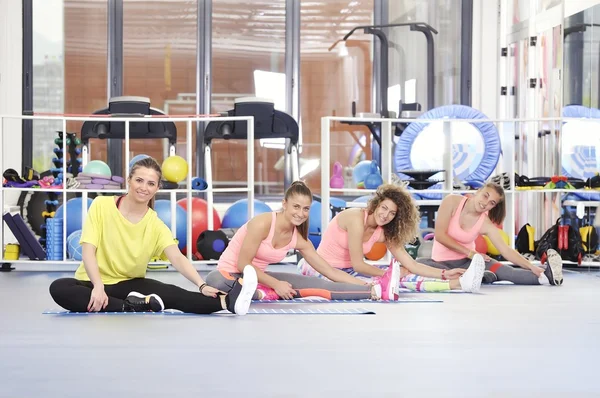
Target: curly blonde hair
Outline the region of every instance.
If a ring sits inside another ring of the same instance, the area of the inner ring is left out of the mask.
[[[392,201],[397,207],[397,211],[395,217],[387,224],[382,227],[386,241],[393,246],[401,246],[414,240],[417,235],[421,217],[418,207],[414,201],[408,190],[400,186],[389,184],[383,184],[377,190],[374,197],[368,201],[367,209],[369,214],[373,214],[383,200],[388,199]]]

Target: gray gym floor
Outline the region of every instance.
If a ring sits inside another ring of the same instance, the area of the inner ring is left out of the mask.
[[[168,397],[194,396],[199,397],[447,397],[600,397],[600,348],[600,280],[597,273],[566,273],[564,287],[483,286],[481,294],[439,294],[444,303],[373,304],[369,303],[315,304],[322,306],[374,308],[376,315],[337,315],[159,316],[155,315],[111,316],[69,316],[41,315],[44,310],[57,307],[47,293],[51,280],[73,273],[18,272],[0,273],[0,306],[2,317],[0,332],[0,397]],[[148,276],[193,289],[192,285],[175,272],[153,272]],[[293,272],[293,268],[280,266],[274,269]]]

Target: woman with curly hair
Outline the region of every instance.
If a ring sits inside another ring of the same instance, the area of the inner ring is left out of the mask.
[[[406,252],[404,245],[414,240],[417,235],[420,218],[419,211],[410,194],[405,188],[390,184],[384,184],[379,187],[374,196],[368,203],[365,209],[352,208],[344,210],[333,218],[324,233],[317,252],[326,262],[352,276],[371,279],[381,277],[387,270],[366,263],[364,257],[372,248],[376,242],[384,243],[395,259],[405,270],[405,276],[401,277],[399,287],[420,291],[435,291],[462,290],[466,292],[477,292],[480,287],[484,270],[484,261],[481,255],[475,255],[468,270],[460,269],[439,269],[417,262]],[[304,259],[299,262],[298,267],[303,275],[320,276],[310,264],[310,260]]]
[[[228,246],[221,256],[216,269],[210,272],[206,279],[208,285],[220,291],[227,292],[232,289],[235,281],[249,265],[255,269],[258,279],[258,285],[253,300],[268,300],[289,299],[300,297],[316,296],[331,299],[343,299],[348,300],[373,299],[394,300],[394,295],[398,285],[400,270],[397,264],[380,273],[381,277],[373,283],[366,283],[331,266],[318,255],[308,237],[308,218],[313,195],[310,190],[303,182],[295,181],[287,190],[284,197],[281,210],[257,215],[245,224],[236,232]],[[327,277],[327,280],[285,272],[267,271],[268,265],[281,262],[292,249],[298,250],[306,260],[310,262],[318,272]]]

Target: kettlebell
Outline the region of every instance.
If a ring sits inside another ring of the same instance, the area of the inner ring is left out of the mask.
[[[365,177],[364,182],[364,187],[367,189],[376,189],[383,184],[383,180],[379,172],[377,161],[373,160],[370,165],[370,173]]]
[[[334,164],[333,169],[333,173],[330,179],[330,188],[344,188],[344,179],[342,174],[343,170],[342,164],[341,163],[336,161]]]
[[[433,240],[425,240],[423,237],[423,233],[426,232],[433,233],[435,229],[431,228],[424,228],[419,232],[418,239],[420,243],[418,250],[418,258],[431,258],[433,245]]]

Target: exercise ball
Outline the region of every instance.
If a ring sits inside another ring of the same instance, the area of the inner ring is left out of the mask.
[[[310,208],[309,215],[309,232],[308,237],[311,242],[316,249],[319,245],[321,240],[321,234],[323,230],[321,226],[321,212],[322,206],[321,202],[317,201],[313,201]],[[330,197],[330,204],[336,207],[345,208],[346,206],[346,202],[340,198]],[[328,219],[331,220],[332,218],[332,212],[333,211],[329,210]]]
[[[162,164],[162,168],[163,178],[167,181],[175,183],[179,183],[185,179],[188,173],[188,165],[185,159],[177,155],[168,157],[164,160]]]
[[[353,169],[353,180],[356,185],[363,183],[365,179],[371,172],[371,160],[365,160],[358,163]]]
[[[69,257],[73,259],[78,261],[82,261],[82,248],[80,242],[82,230],[77,230],[70,234],[67,239],[67,250]]]
[[[500,253],[497,248],[496,248],[488,237],[484,235],[485,236],[483,236],[487,244],[487,253],[493,256],[497,256],[501,254]],[[506,244],[509,244],[509,238],[507,233],[502,230],[498,230],[503,239]]]
[[[199,237],[202,232],[208,230],[208,205],[206,201],[200,198],[192,197],[192,242],[197,242]],[[213,226],[212,230],[217,230],[221,228],[222,223],[217,211],[213,208]],[[188,210],[187,206],[187,198],[183,198],[177,202],[183,209]],[[181,251],[185,253],[186,249],[185,248]]]
[[[81,230],[83,225],[81,217],[82,209],[82,198],[74,198],[67,201],[67,214],[65,218],[64,211],[64,205],[61,205],[57,210],[55,214],[55,218],[63,218],[67,223],[66,227],[67,231],[66,232],[67,236],[78,230]],[[88,210],[94,200],[88,198],[87,203],[87,208]]]
[[[183,251],[187,243],[187,212],[184,208],[177,204],[176,205],[176,221],[175,234],[178,241],[178,248]],[[171,202],[168,200],[155,200],[154,209],[161,220],[171,229]]]
[[[367,202],[375,196],[373,195],[365,195],[360,197],[359,197],[353,200],[353,202],[360,203],[369,203]]]
[[[89,162],[85,165],[83,169],[83,173],[99,175],[105,177],[109,179],[112,177],[112,173],[110,167],[104,162],[100,160],[94,160]]]
[[[229,239],[223,230],[217,230],[215,231],[203,231],[200,235],[196,243],[197,255],[203,260],[210,260],[208,259],[218,260],[228,245],[229,243]]]
[[[222,224],[222,228],[238,228],[244,225],[248,220],[248,199],[242,199],[233,203],[226,211],[223,217]],[[254,199],[254,215],[256,215],[272,211],[272,209],[264,202]]]
[[[143,154],[139,154],[130,159],[129,166],[129,170],[131,170],[132,169],[134,164],[141,160],[149,157],[149,155]]]
[[[482,253],[483,254],[488,252],[488,244],[484,236],[480,235],[478,235],[478,236],[475,240],[475,249],[478,253]]]
[[[369,252],[365,255],[366,258],[370,260],[375,261],[382,259],[385,255],[387,251],[387,248],[385,244],[381,242],[375,242],[373,246]]]

